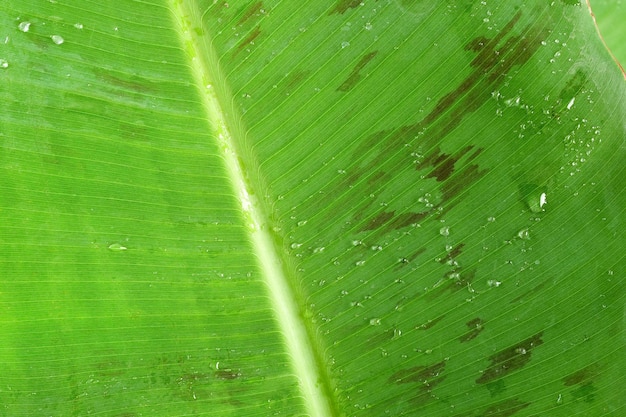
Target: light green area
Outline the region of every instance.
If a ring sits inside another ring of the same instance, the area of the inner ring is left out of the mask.
[[[626,63],[626,2],[623,0],[590,0],[591,7],[601,33],[608,47],[623,67]]]
[[[583,2],[469,2],[453,4],[410,0],[313,2],[180,0],[101,2],[6,0],[0,8],[0,264],[0,415],[125,416],[211,415],[216,416],[320,415],[347,416],[624,416],[625,336],[626,84],[598,36]]]

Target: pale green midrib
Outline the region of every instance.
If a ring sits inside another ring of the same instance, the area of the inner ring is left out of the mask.
[[[322,354],[313,348],[312,336],[307,328],[297,304],[295,290],[290,285],[286,271],[289,267],[280,256],[274,240],[270,234],[270,219],[253,192],[240,161],[249,162],[253,167],[258,166],[233,138],[233,134],[243,134],[240,122],[240,118],[233,106],[232,94],[229,90],[219,68],[219,59],[206,34],[201,37],[195,34],[193,28],[202,28],[199,10],[187,0],[170,0],[170,7],[181,43],[189,58],[193,77],[198,89],[210,128],[214,129],[221,149],[224,153],[224,163],[232,185],[240,203],[250,240],[257,257],[261,271],[265,279],[276,318],[282,332],[295,376],[299,379],[300,388],[308,414],[313,417],[329,417],[338,413],[331,394],[332,390],[322,362]]]

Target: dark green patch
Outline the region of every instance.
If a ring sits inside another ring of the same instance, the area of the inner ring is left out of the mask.
[[[362,77],[361,70],[377,55],[378,51],[373,51],[363,56],[359,62],[355,66],[348,77],[337,89],[337,91],[347,92],[347,91],[351,90]]]
[[[478,336],[484,329],[484,321],[477,317],[465,323],[470,330],[458,339],[462,343],[463,343],[471,340]]]
[[[335,6],[328,14],[328,15],[337,14],[342,14],[346,12],[347,10],[358,7],[362,1],[363,0],[339,0]]]
[[[544,332],[541,332],[515,345],[501,351],[489,357],[491,362],[490,366],[485,369],[480,377],[475,382],[479,384],[485,384],[505,376],[524,367],[530,361],[532,350],[543,343],[542,336]]]
[[[571,391],[572,395],[576,398],[577,401],[583,401],[589,403],[593,402],[595,398],[595,392],[598,390],[594,386],[592,382],[588,382],[579,386],[577,389]]]
[[[563,3],[567,5],[580,5],[580,0],[561,0],[562,2]]]
[[[529,406],[531,403],[527,402],[523,402],[516,398],[510,398],[492,405],[485,410],[483,414],[484,417],[508,417],[513,415],[519,411]]]
[[[588,80],[588,76],[583,70],[579,68],[572,77],[573,78],[569,79],[559,94],[559,98],[564,101],[567,102],[577,95],[583,89],[586,84]]]

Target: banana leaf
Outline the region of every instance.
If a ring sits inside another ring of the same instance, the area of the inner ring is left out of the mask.
[[[598,35],[587,3],[578,0],[506,1],[337,0],[305,2],[269,0],[121,0],[117,1],[3,0],[0,13],[0,415],[13,416],[434,416],[623,416],[625,379],[626,169],[626,85],[623,74]]]

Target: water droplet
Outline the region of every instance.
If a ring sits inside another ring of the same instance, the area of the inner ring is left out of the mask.
[[[369,22],[367,22],[364,26],[365,29],[367,30],[371,30],[372,28],[372,24]]]
[[[357,266],[362,266],[366,263],[365,262],[364,260],[359,260],[361,261],[358,261],[354,264]]]
[[[5,69],[9,67],[9,63],[5,59],[1,59],[0,57],[0,68]]]
[[[302,243],[293,243],[289,246],[293,249],[296,249],[301,247],[302,245]]]
[[[313,251],[313,253],[322,253],[325,249],[325,247],[316,247]]]
[[[28,32],[30,28],[31,23],[27,21],[22,21],[24,22],[20,22],[18,26],[19,30],[23,32]]]
[[[381,319],[379,318],[373,318],[369,320],[369,324],[373,326],[377,326],[381,324]]]
[[[524,186],[525,190],[526,198],[526,202],[529,208],[532,212],[537,213],[544,211],[547,201],[546,186],[542,187],[531,185]]]
[[[370,249],[374,251],[382,251],[382,246],[378,245],[374,245],[373,247],[372,245]]]
[[[51,38],[54,43],[58,45],[60,45],[64,43],[64,39],[62,36],[58,35],[52,35]]]
[[[297,223],[298,226],[303,226],[307,224],[307,220],[303,220],[298,222]]]
[[[488,280],[487,283],[488,286],[491,287],[499,287],[501,284],[501,282],[496,280]]]
[[[449,226],[443,226],[439,231],[440,235],[445,236],[449,236],[450,232],[450,230]]]
[[[493,223],[491,222],[495,222],[495,220],[496,220],[494,216],[491,216],[487,218],[487,221]]]
[[[77,29],[81,30],[84,27],[82,23],[75,23],[73,26]]]
[[[118,243],[114,243],[108,246],[108,248],[109,250],[114,251],[122,251],[127,250],[127,247],[124,246]]]
[[[349,47],[350,45],[350,43],[346,41],[343,41],[341,44],[341,48],[343,49]]]
[[[530,240],[530,236],[528,228],[527,228],[520,230],[518,233],[518,237],[523,240]]]
[[[575,97],[573,97],[569,102],[567,105],[567,109],[570,110],[573,106],[575,101]]]
[[[363,244],[364,243],[360,240],[354,240],[351,242],[353,246],[359,246]]]

